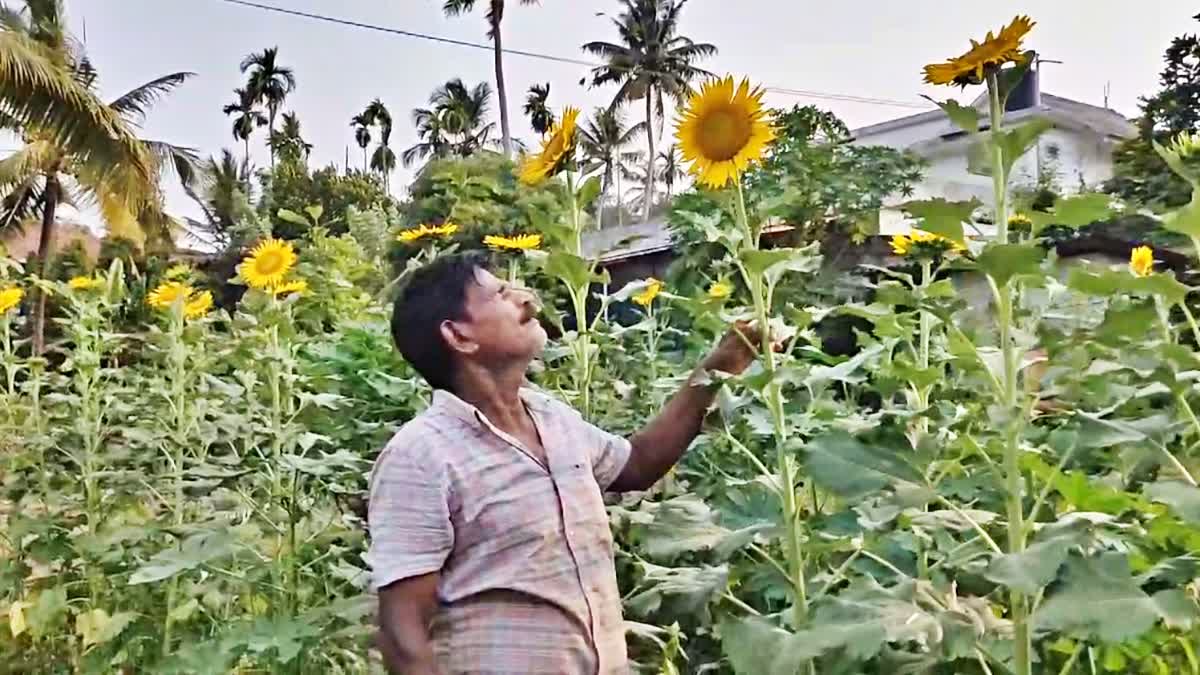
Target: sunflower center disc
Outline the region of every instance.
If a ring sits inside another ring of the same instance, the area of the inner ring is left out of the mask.
[[[701,123],[700,143],[705,157],[713,161],[730,161],[743,149],[750,139],[752,130],[751,121],[744,111],[731,105],[711,110],[704,118]]]

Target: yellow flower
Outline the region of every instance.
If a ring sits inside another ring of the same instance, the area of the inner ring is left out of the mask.
[[[306,293],[308,289],[308,285],[306,280],[300,279],[284,283],[271,289],[272,294],[276,296],[286,295],[294,293],[298,294],[302,294]]]
[[[541,244],[542,240],[542,236],[538,234],[525,234],[508,237],[493,235],[488,235],[484,237],[483,243],[491,248],[499,250],[528,250],[538,248]]]
[[[710,286],[707,292],[708,298],[716,300],[722,300],[731,296],[733,289],[732,285],[724,281],[717,281]]]
[[[168,268],[164,274],[164,278],[168,280],[175,280],[186,277],[191,274],[191,267],[188,265],[183,263],[179,263]]]
[[[996,35],[989,31],[982,43],[971,40],[971,49],[961,56],[953,57],[945,62],[924,66],[925,82],[936,85],[955,85],[964,86],[983,82],[988,71],[999,68],[1007,63],[1022,63],[1025,57],[1022,51],[1022,40],[1035,24],[1028,16],[1019,15]]]
[[[188,284],[176,281],[167,281],[160,284],[151,292],[147,299],[147,303],[156,309],[163,310],[169,310],[178,301],[183,301],[184,318],[191,319],[202,317],[208,313],[213,305],[213,298],[210,291],[196,292],[194,288]]]
[[[1136,276],[1143,277],[1148,276],[1152,273],[1154,264],[1153,251],[1149,246],[1140,246],[1132,249],[1129,264],[1131,270]]]
[[[68,281],[68,286],[73,290],[84,290],[92,288],[99,284],[98,280],[90,276],[76,276]]]
[[[542,142],[541,150],[537,153],[525,156],[522,161],[519,172],[520,181],[528,185],[535,185],[562,170],[564,166],[574,155],[576,127],[579,109],[572,107],[566,107],[563,112],[559,121],[554,124]]]
[[[24,291],[16,287],[11,287],[0,289],[0,316],[17,307],[20,303],[24,295]]]
[[[280,284],[297,261],[297,256],[291,243],[272,238],[268,238],[257,245],[238,267],[239,272],[245,282],[253,288],[264,290]]]
[[[175,281],[161,283],[147,297],[147,303],[153,307],[160,310],[169,309],[178,299],[183,298],[185,304],[191,297],[194,291],[190,285]]]
[[[1009,217],[1008,222],[1009,227],[1025,230],[1031,229],[1033,224],[1031,219],[1023,213],[1016,213]]]
[[[732,76],[707,82],[698,93],[692,95],[686,109],[677,124],[676,137],[680,145],[683,158],[691,164],[690,170],[700,182],[712,188],[722,188],[754,162],[760,160],[768,144],[776,136],[762,102],[763,89],[759,88],[752,89],[747,78],[736,86]]]
[[[446,222],[441,225],[434,226],[422,224],[416,227],[401,231],[397,236],[397,240],[406,243],[413,243],[427,237],[441,237],[453,235],[459,230],[459,226],[451,222]]]
[[[183,309],[185,318],[190,319],[195,319],[205,316],[211,309],[213,305],[213,298],[210,291],[204,291],[186,301]]]
[[[1194,184],[1200,181],[1200,161],[1200,135],[1188,132],[1183,132],[1174,137],[1164,145],[1154,143],[1155,149],[1172,170],[1182,178]]]
[[[906,256],[916,252],[925,252],[937,254],[948,252],[962,252],[966,250],[964,246],[947,238],[934,234],[914,229],[910,234],[906,235],[901,234],[893,235],[890,241],[893,252],[897,255]]]
[[[631,297],[632,301],[643,307],[648,307],[660,293],[663,287],[663,282],[651,277],[647,279],[645,289]]]

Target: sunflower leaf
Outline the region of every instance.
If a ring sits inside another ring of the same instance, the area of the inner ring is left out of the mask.
[[[1067,280],[1068,287],[1088,295],[1108,297],[1120,293],[1127,293],[1137,295],[1159,295],[1172,304],[1181,302],[1189,291],[1188,287],[1167,274],[1154,274],[1144,277],[1136,277],[1124,270],[1097,269],[1091,270],[1082,267],[1078,267],[1071,270]]]
[[[1034,211],[1028,215],[1033,223],[1035,234],[1052,225],[1077,228],[1089,225],[1110,215],[1112,198],[1108,195],[1096,193],[1086,193],[1060,199],[1055,204],[1053,212],[1049,213]]]
[[[968,133],[977,133],[979,129],[980,113],[976,108],[962,105],[952,98],[945,101],[939,101],[928,96],[922,96],[943,110],[954,124]]]
[[[577,290],[587,288],[592,280],[592,271],[588,261],[580,257],[561,251],[552,251],[545,259],[544,264],[546,273],[559,279],[570,288]]]
[[[924,483],[921,473],[904,461],[901,454],[886,448],[866,445],[845,432],[837,431],[816,438],[805,445],[804,465],[815,482],[831,492],[846,499],[855,499],[872,493],[898,480],[916,484]]]
[[[992,142],[998,144],[1001,150],[1005,174],[1010,176],[1012,168],[1018,159],[1026,153],[1043,133],[1054,126],[1051,120],[1039,117],[1000,133],[992,137]]]
[[[921,220],[918,228],[960,244],[965,244],[963,222],[971,222],[971,215],[982,203],[974,197],[970,200],[953,202],[940,198],[926,200],[916,200],[903,203],[899,207],[913,217]]]
[[[1071,632],[1076,635],[1094,637],[1106,642],[1119,642],[1139,635],[1150,629],[1165,612],[1141,589],[1132,575],[1125,554],[1105,553],[1097,557],[1069,559],[1061,584],[1044,602],[1034,616],[1035,625],[1042,630]],[[1171,614],[1176,614],[1177,607],[1171,606]]]
[[[1183,520],[1194,523],[1200,523],[1200,488],[1180,481],[1160,481],[1149,485],[1144,488],[1144,493],[1150,500],[1166,504],[1175,515]]]
[[[594,176],[583,183],[577,192],[577,199],[579,208],[583,211],[587,211],[593,203],[599,196],[602,190],[602,181],[600,176]]]
[[[1039,272],[1041,264],[1045,257],[1045,250],[1032,244],[994,244],[987,247],[977,258],[978,267],[993,278],[997,286],[1003,287],[1015,276],[1033,275]]]

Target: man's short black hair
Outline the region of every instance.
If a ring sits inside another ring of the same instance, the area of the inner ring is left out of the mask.
[[[393,308],[391,327],[393,339],[399,352],[423,377],[435,389],[452,390],[454,363],[452,354],[440,331],[441,324],[446,320],[463,320],[468,286],[477,283],[477,271],[491,269],[488,256],[480,252],[465,252],[440,257],[413,272],[402,288]]]

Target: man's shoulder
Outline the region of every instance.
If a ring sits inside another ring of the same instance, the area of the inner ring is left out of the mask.
[[[456,420],[449,416],[442,414],[434,408],[428,408],[401,425],[384,446],[375,461],[375,471],[387,463],[401,463],[429,468],[438,464],[445,456],[444,447],[450,445],[448,441],[456,432]]]

